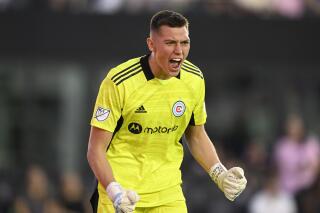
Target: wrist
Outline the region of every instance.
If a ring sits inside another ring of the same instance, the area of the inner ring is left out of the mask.
[[[219,181],[218,179],[220,175],[226,172],[227,170],[222,163],[219,162],[215,164],[209,169],[208,173],[211,178],[215,183],[219,185],[218,181]]]
[[[123,190],[121,186],[118,182],[111,182],[111,184],[110,182],[106,188],[106,191],[110,199],[113,201],[121,194],[122,194]]]

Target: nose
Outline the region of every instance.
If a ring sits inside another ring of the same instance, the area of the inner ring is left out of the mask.
[[[177,43],[175,47],[174,53],[175,52],[177,54],[182,54],[182,48],[180,43]]]

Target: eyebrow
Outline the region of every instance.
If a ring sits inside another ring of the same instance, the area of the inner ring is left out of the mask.
[[[179,41],[172,39],[167,39],[163,41],[166,42],[172,42],[176,43]],[[186,42],[190,42],[190,39],[186,39],[179,42],[183,43]]]

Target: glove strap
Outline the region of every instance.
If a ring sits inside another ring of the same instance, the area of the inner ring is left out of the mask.
[[[112,182],[107,186],[106,191],[109,197],[112,201],[116,201],[114,200],[121,195],[123,190],[121,186],[118,182]]]
[[[209,169],[209,175],[214,182],[216,183],[218,182],[218,178],[222,173],[227,171],[227,170],[220,162],[215,164]]]

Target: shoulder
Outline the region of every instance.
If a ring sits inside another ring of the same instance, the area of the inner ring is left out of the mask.
[[[202,72],[199,67],[194,64],[188,60],[184,60],[184,61],[181,67],[182,71],[185,72],[187,77],[192,78],[204,79],[203,73]]]
[[[107,75],[107,78],[111,80],[114,84],[118,85],[122,83],[124,81],[128,79],[133,76],[134,76],[142,71],[142,69],[140,61],[141,57],[136,57],[138,58],[134,58],[122,63],[115,67],[110,70]]]
[[[317,136],[312,135],[308,137],[306,141],[307,141],[307,143],[311,150],[320,152],[320,143],[318,138],[317,137]]]
[[[187,60],[185,60],[182,65],[181,67],[181,71],[180,78],[184,83],[194,91],[198,93],[202,93],[204,91],[205,85],[204,77],[202,72],[199,67]]]

